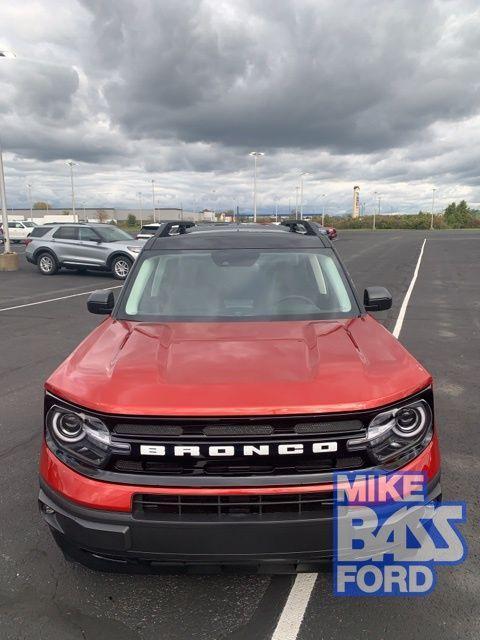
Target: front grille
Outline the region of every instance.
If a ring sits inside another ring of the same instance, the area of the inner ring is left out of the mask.
[[[251,425],[240,425],[235,424],[231,425],[210,425],[203,427],[202,431],[204,436],[231,437],[237,437],[260,436],[272,435],[274,433],[274,429],[272,425],[259,425],[255,424]]]
[[[297,434],[318,434],[344,432],[354,432],[362,430],[362,423],[357,420],[342,420],[344,421],[330,422],[300,423],[295,425],[294,429]]]
[[[371,463],[366,452],[355,452],[354,456],[346,448],[347,439],[361,437],[365,434],[369,416],[361,414],[331,415],[278,416],[246,418],[131,418],[123,420],[117,419],[110,427],[116,441],[130,444],[131,452],[128,458],[120,454],[112,456],[108,467],[110,471],[127,474],[147,474],[159,476],[241,477],[258,476],[293,476],[303,474],[320,474],[370,467]],[[288,455],[280,452],[280,446],[302,444],[304,450],[299,454]],[[318,453],[313,450],[313,443],[335,443],[337,450]],[[197,454],[175,455],[177,445],[196,448]],[[229,449],[229,455],[211,454],[211,446]],[[254,453],[246,454],[244,446],[256,447]],[[263,447],[269,454],[260,453]],[[148,447],[154,450],[146,453]],[[165,450],[158,454],[158,448]]]
[[[149,520],[195,520],[202,519],[211,520],[240,519],[244,518],[255,519],[271,519],[282,515],[282,519],[289,518],[316,518],[331,515],[333,507],[333,493],[329,491],[319,492],[276,494],[232,495],[205,495],[135,494],[133,501],[133,516],[138,519]]]
[[[313,459],[304,459],[298,462],[267,464],[259,462],[250,465],[241,460],[227,464],[223,461],[210,461],[205,463],[200,468],[197,462],[189,461],[183,462],[128,460],[117,459],[114,464],[114,469],[119,472],[128,473],[158,474],[171,475],[203,475],[240,476],[263,475],[288,475],[314,473],[322,473],[330,471],[341,471],[358,469],[364,467],[364,459],[360,456],[344,456],[335,458]]]
[[[269,436],[273,437],[284,436],[293,436],[299,434],[319,434],[341,432],[356,433],[363,430],[364,426],[361,420],[353,419],[311,420],[307,422],[298,418],[283,417],[271,419],[271,423],[267,423],[263,418],[263,423],[254,418],[249,422],[233,419],[224,420],[218,419],[205,420],[193,419],[181,419],[165,421],[151,422],[142,421],[134,422],[119,422],[114,425],[113,432],[121,436],[142,436],[151,437],[174,436],[188,438],[195,436],[203,438],[213,437],[232,438],[246,438],[254,436]]]
[[[182,427],[178,425],[148,424],[121,424],[123,423],[115,425],[114,429],[114,433],[121,435],[136,436],[151,436],[155,437],[172,436],[181,436],[183,433]]]

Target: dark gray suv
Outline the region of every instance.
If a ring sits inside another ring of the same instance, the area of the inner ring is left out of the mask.
[[[106,224],[75,224],[57,224],[45,225],[35,228],[27,239],[26,260],[36,265],[42,275],[54,275],[61,267],[83,271],[89,269],[111,271],[116,279],[122,280],[126,278],[134,261],[146,242],[139,240],[135,240],[126,232],[112,225]]]

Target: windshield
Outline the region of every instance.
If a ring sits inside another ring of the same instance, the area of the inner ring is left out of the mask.
[[[359,313],[353,294],[333,252],[329,249],[295,250],[234,249],[230,250],[214,250],[163,252],[143,259],[123,298],[118,315],[123,319],[147,321],[251,320],[314,319],[351,317]]]
[[[114,226],[106,225],[103,228],[95,227],[95,231],[99,234],[103,241],[108,242],[123,241],[127,240],[131,241],[133,237],[126,232]]]
[[[150,233],[154,234],[158,229],[159,225],[146,225],[148,226],[143,226],[140,231],[140,233]]]
[[[25,227],[31,228],[36,226],[36,223],[35,223],[31,221],[24,221],[23,223]]]

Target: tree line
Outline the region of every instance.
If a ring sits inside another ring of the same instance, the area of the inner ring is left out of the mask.
[[[465,200],[461,200],[458,204],[454,201],[448,205],[445,210],[434,215],[433,225],[435,229],[451,229],[480,228],[480,210],[469,207]],[[419,210],[418,214],[375,215],[375,224],[377,229],[429,229],[431,225],[431,213]],[[373,215],[366,215],[356,218],[349,215],[337,216],[325,215],[325,225],[339,228],[362,229],[370,229],[373,225]],[[97,209],[95,217],[101,222],[107,222],[110,215],[103,209]],[[136,215],[130,214],[127,219],[126,226],[132,228],[138,226]],[[37,202],[33,205],[33,209],[46,209],[51,208],[47,203]],[[320,222],[321,216],[308,216]],[[228,211],[224,213],[233,215],[233,211]],[[65,209],[64,214],[71,213]]]
[[[480,210],[470,208],[464,199],[458,203],[452,202],[441,212],[434,214],[433,225],[435,229],[451,229],[480,228]],[[380,215],[375,216],[375,226],[379,229],[429,229],[431,225],[431,213],[419,210],[418,214]],[[354,218],[350,215],[345,216],[325,216],[325,226],[333,225],[337,228],[370,229],[373,225],[373,214]]]

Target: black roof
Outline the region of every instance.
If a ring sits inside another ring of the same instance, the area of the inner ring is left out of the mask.
[[[182,221],[171,221],[161,226],[155,236],[149,239],[144,247],[144,251],[172,249],[193,249],[274,248],[314,248],[331,247],[330,241],[324,236],[319,234],[308,222],[290,221],[283,225],[248,223],[205,223],[195,224],[190,222],[186,223]],[[169,231],[172,226],[179,227],[181,232],[174,235],[168,235]]]

